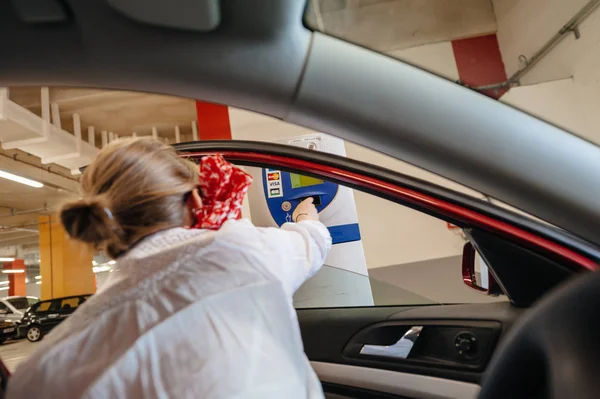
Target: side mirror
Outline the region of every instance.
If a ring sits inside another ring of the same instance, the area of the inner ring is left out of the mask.
[[[502,293],[502,291],[485,260],[480,255],[471,243],[467,242],[463,248],[462,267],[462,274],[463,282],[469,287],[485,295],[496,296]]]

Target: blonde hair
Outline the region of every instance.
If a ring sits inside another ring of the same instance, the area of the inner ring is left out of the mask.
[[[81,184],[82,199],[64,205],[60,212],[61,221],[67,232],[72,238],[90,244],[98,250],[104,250],[111,258],[116,258],[125,252],[140,239],[155,232],[184,224],[187,216],[185,204],[188,195],[198,184],[197,167],[179,157],[173,148],[157,140],[149,138],[122,139],[112,143],[100,151],[93,163],[84,171]]]

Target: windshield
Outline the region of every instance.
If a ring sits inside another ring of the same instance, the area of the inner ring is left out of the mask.
[[[597,127],[600,117],[596,111],[600,93],[597,76],[598,54],[596,50],[600,18],[599,3],[586,0],[551,0],[542,6],[541,2],[496,0],[310,0],[305,15],[305,24],[310,28],[406,62],[522,110],[597,144],[600,140]]]
[[[26,297],[14,297],[16,298],[11,298],[7,299],[7,303],[8,301],[12,306],[18,310],[25,310],[31,306],[32,302]]]

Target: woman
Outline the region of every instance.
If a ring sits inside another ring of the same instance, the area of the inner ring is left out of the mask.
[[[83,199],[66,205],[61,212],[61,221],[72,238],[91,244],[117,260],[114,270],[102,288],[44,340],[38,350],[20,366],[8,383],[8,398],[312,398],[323,396],[319,381],[304,354],[298,323],[292,304],[292,295],[299,286],[320,268],[331,246],[331,238],[326,227],[318,221],[318,214],[311,200],[302,202],[293,213],[293,222],[278,228],[255,228],[248,220],[228,220],[219,230],[191,229],[203,208],[197,173],[168,146],[158,141],[146,138],[113,142],[101,151],[84,173],[82,180]]]

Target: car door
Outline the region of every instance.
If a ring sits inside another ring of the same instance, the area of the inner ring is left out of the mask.
[[[358,213],[358,223],[367,260],[367,273],[360,274],[342,262],[355,262],[357,252],[350,253],[334,266],[327,264],[295,294],[295,303],[306,354],[329,397],[469,398],[476,397],[481,379],[498,343],[525,309],[555,286],[577,274],[594,268],[600,258],[598,249],[552,227],[470,197],[403,175],[371,165],[328,154],[280,145],[251,142],[209,142],[177,145],[183,156],[193,160],[217,151],[239,165],[263,170],[262,178],[255,180],[254,185],[275,181],[284,170],[353,189],[357,207],[367,203],[378,212],[379,218],[365,219]],[[462,256],[442,257],[433,255],[424,261],[416,261],[406,253],[441,254],[432,234],[419,235],[420,227],[426,223],[440,229],[439,235],[455,235],[454,244],[474,243],[502,288],[503,295],[496,297],[483,296],[464,285],[461,273]],[[348,293],[370,291],[370,300],[347,301]],[[346,284],[339,290],[340,280]],[[290,208],[281,202],[283,210]]]
[[[60,300],[60,306],[58,312],[58,318],[59,320],[57,324],[63,321],[73,313],[77,308],[83,302],[81,297],[70,297],[68,298],[64,298]]]
[[[44,331],[49,331],[61,322],[60,313],[60,299],[56,299],[51,301],[46,302],[42,302],[37,309],[36,316]]]

